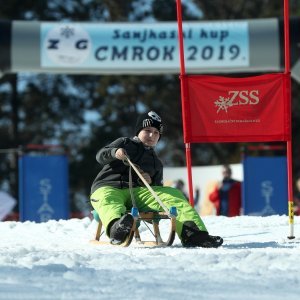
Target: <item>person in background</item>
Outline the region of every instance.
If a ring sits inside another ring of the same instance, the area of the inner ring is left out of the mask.
[[[13,210],[17,202],[13,197],[6,192],[4,191],[0,191],[0,221],[5,220],[5,219]]]
[[[215,248],[221,246],[223,242],[222,238],[218,236],[213,236],[209,234],[202,220],[196,211],[188,202],[181,191],[172,187],[163,186],[163,164],[155,152],[155,148],[163,133],[163,125],[160,117],[155,111],[149,111],[139,116],[136,123],[135,134],[134,138],[124,137],[119,138],[110,144],[99,150],[95,157],[100,166],[100,170],[93,183],[91,189],[91,203],[93,207],[99,215],[109,237],[111,244],[119,245],[123,243],[129,235],[134,221],[132,215],[126,212],[132,207],[131,191],[133,193],[137,208],[141,211],[149,210],[162,211],[162,208],[134,171],[131,175],[129,175],[129,167],[125,157],[128,157],[135,164],[144,178],[168,209],[174,206],[177,208],[178,215],[176,219],[176,231],[184,247],[198,247]]]
[[[231,217],[235,216],[239,216],[241,212],[241,182],[238,181],[232,178],[232,171],[229,165],[222,165],[222,174],[223,178],[222,180],[209,195],[209,199],[215,207],[217,215],[221,215]]]
[[[175,181],[174,186],[176,188],[180,190],[184,195],[187,200],[189,200],[189,198],[185,190],[185,184],[183,180],[181,179],[179,179]],[[195,189],[194,198],[194,205],[196,206],[198,203],[200,195],[200,191],[199,188],[197,188]]]
[[[75,218],[82,218],[90,216],[92,208],[90,204],[89,198],[84,187],[84,183],[82,182],[78,182],[76,187],[73,192],[73,195],[71,203],[71,216]]]
[[[181,179],[179,179],[174,182],[174,187],[178,189],[182,192],[186,199],[187,198],[188,200],[188,195],[186,193],[185,188],[185,184],[183,180]]]

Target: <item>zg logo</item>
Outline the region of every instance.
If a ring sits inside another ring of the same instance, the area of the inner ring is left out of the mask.
[[[75,66],[84,62],[88,57],[90,53],[91,49],[91,41],[89,35],[82,27],[77,25],[73,25],[63,24],[50,29],[44,41],[44,48],[46,52],[49,59],[53,62],[61,66]]]
[[[234,91],[228,91],[228,95],[227,97],[219,96],[219,99],[214,102],[215,106],[219,109],[217,109],[217,113],[218,113],[223,110],[227,113],[229,108],[238,105],[257,105],[260,101],[259,95],[259,91],[257,90],[246,90],[238,91],[232,90]]]

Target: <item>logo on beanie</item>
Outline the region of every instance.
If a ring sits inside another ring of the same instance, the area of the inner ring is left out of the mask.
[[[161,122],[161,119],[158,115],[158,114],[153,111],[150,111],[148,114],[151,118],[159,122]]]

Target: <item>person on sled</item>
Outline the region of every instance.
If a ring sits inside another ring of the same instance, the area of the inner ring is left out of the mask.
[[[154,149],[161,137],[163,132],[163,126],[162,121],[159,115],[152,110],[139,116],[136,124],[135,135],[133,138],[125,137],[121,137],[99,150],[96,156],[96,160],[100,164],[101,168],[92,185],[90,199],[93,207],[99,215],[112,244],[118,245],[123,243],[129,235],[134,221],[132,215],[126,212],[132,208],[132,201],[130,193],[130,188],[132,189],[137,208],[141,211],[162,211],[162,208],[147,188],[136,174],[132,171],[132,178],[131,187],[129,181],[129,166],[126,162],[126,156],[137,166],[145,179],[168,209],[173,206],[177,207],[176,232],[184,247],[197,247],[216,248],[223,244],[223,239],[218,236],[213,236],[209,234],[202,220],[197,212],[189,203],[181,191],[173,187],[163,186],[163,166]]]

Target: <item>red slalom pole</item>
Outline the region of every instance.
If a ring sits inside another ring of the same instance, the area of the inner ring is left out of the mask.
[[[184,139],[186,154],[186,160],[188,180],[189,200],[190,204],[194,207],[193,183],[192,180],[192,173],[191,152],[191,148],[190,143],[187,142],[186,118],[187,118],[185,102],[188,101],[187,97],[185,79],[185,66],[184,51],[183,36],[182,21],[181,0],[176,0],[177,12],[178,36],[179,43],[180,65],[180,72],[181,92],[182,114],[183,123]]]
[[[295,238],[294,233],[294,210],[293,205],[294,207],[293,196],[293,187],[292,164],[292,135],[287,141],[287,168],[288,190],[288,204],[289,226],[289,234],[288,238],[291,239]],[[289,103],[291,102],[291,90],[290,67],[290,50],[289,27],[289,0],[284,0],[284,38],[285,64],[285,68],[284,72],[288,77],[288,91],[286,97],[288,97]],[[291,104],[290,107],[289,115],[291,120]]]

